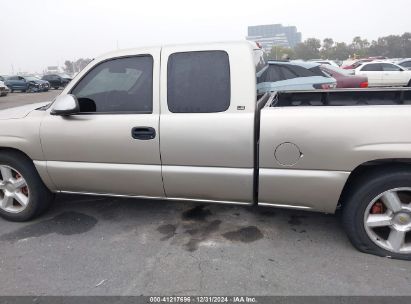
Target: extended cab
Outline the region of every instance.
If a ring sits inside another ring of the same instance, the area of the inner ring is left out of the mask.
[[[257,86],[267,68],[264,52],[249,41],[158,47],[117,51],[95,59],[71,81],[54,102],[9,109],[0,112],[0,214],[6,219],[20,221],[31,219],[44,211],[52,200],[52,193],[70,193],[223,203],[280,207],[333,213],[342,207],[344,226],[351,241],[361,251],[407,259],[411,258],[410,232],[411,228],[411,134],[411,93],[408,89],[326,90],[257,94]]]

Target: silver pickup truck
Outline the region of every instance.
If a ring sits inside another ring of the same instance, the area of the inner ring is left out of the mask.
[[[69,84],[53,103],[30,105],[0,111],[0,215],[7,219],[17,221],[29,220],[45,211],[57,192],[143,198],[281,207],[332,213],[341,208],[344,227],[353,245],[361,251],[401,259],[411,259],[411,93],[410,89],[326,90],[256,94],[267,67],[263,51],[250,42],[232,42],[158,47],[117,51],[95,59]]]

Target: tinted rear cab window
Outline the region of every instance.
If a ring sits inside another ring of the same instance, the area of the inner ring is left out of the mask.
[[[167,98],[169,110],[174,113],[201,113],[222,112],[228,110],[230,103],[230,70],[228,54],[224,51],[197,51],[195,52],[189,52],[175,53],[169,56],[167,68]]]

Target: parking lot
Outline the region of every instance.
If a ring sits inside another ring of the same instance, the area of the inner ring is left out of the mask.
[[[222,205],[78,196],[58,195],[50,211],[39,219],[26,223],[12,223],[0,219],[0,295],[229,295],[411,295],[411,262],[387,259],[361,253],[351,246],[340,225],[338,216],[270,208],[260,208]],[[53,90],[46,93],[13,93],[0,98],[0,109],[30,103],[51,100],[61,91]]]
[[[49,101],[53,100],[57,95],[61,93],[61,90],[55,90],[53,89],[47,92],[35,93],[22,93],[20,92],[10,93],[6,96],[0,97],[0,110],[2,109],[9,108],[17,106],[29,104],[38,102]]]

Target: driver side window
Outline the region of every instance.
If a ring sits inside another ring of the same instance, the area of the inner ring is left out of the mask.
[[[153,58],[147,55],[112,59],[99,64],[87,73],[74,88],[71,93],[77,97],[80,107],[80,112],[85,113],[152,113],[153,73]]]

